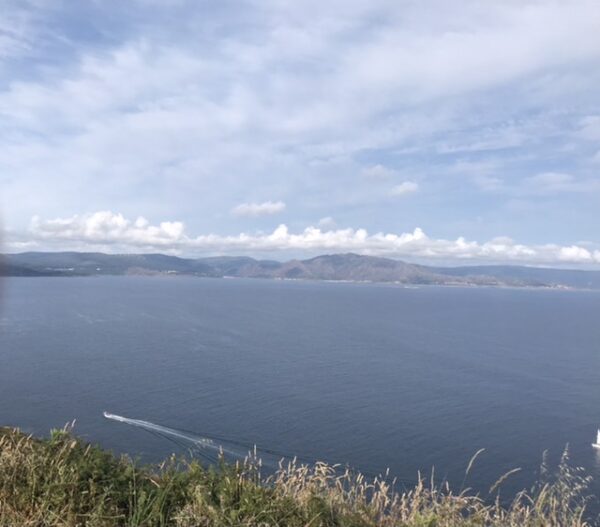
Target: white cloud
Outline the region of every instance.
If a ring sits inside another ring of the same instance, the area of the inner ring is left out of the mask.
[[[32,218],[30,225],[30,231],[35,240],[55,242],[68,241],[89,244],[117,244],[125,246],[143,246],[160,248],[164,247],[169,248],[185,240],[183,223],[166,221],[156,226],[151,225],[145,218],[139,217],[134,221],[127,220],[122,214],[107,211],[101,211],[80,216],[76,215],[69,218],[61,218],[50,220],[42,220],[36,216]]]
[[[480,189],[484,191],[489,191],[489,192],[501,190],[503,187],[503,183],[502,179],[493,176],[483,175],[475,175],[472,179],[476,186]]]
[[[330,229],[336,227],[336,223],[334,219],[332,217],[328,216],[320,219],[318,223],[318,226],[322,228]]]
[[[578,133],[579,136],[585,139],[593,141],[600,141],[600,115],[594,115],[592,116],[588,116],[582,119],[580,123],[581,128]]]
[[[281,201],[267,201],[260,203],[243,203],[238,205],[232,209],[232,213],[236,216],[258,217],[259,216],[275,215],[284,211],[286,207],[285,203]]]
[[[572,187],[575,179],[571,174],[552,172],[545,172],[525,179],[525,185],[533,189],[542,193],[549,192],[557,192],[566,190]]]
[[[427,260],[528,263],[539,264],[600,264],[600,250],[589,246],[578,245],[562,246],[556,244],[534,245],[519,244],[507,237],[499,237],[482,243],[459,237],[454,240],[438,239],[427,236],[422,229],[416,228],[411,232],[398,234],[381,232],[370,234],[364,229],[336,229],[324,230],[311,226],[297,233],[291,233],[286,225],[280,225],[271,233],[245,234],[227,236],[212,234],[193,236],[187,234],[181,222],[162,222],[154,227],[142,217],[132,222],[120,214],[104,211],[65,219],[43,220],[37,217],[33,218],[28,235],[9,244],[10,249],[17,250],[56,246],[83,249],[101,248],[113,252],[158,251],[191,254],[205,253],[232,254],[291,251],[308,253],[325,252],[355,252],[363,254]]]
[[[379,164],[363,169],[361,173],[365,177],[375,179],[388,179],[393,177],[397,175],[397,171],[384,166],[380,164]]]
[[[400,184],[395,186],[391,189],[390,194],[394,196],[402,196],[416,192],[419,188],[418,184],[414,182],[410,181],[405,181]]]
[[[545,194],[556,194],[568,192],[588,192],[596,190],[600,190],[600,181],[593,179],[585,179],[579,180],[571,174],[556,172],[545,172],[524,179],[523,183],[520,190],[528,193],[544,195]]]
[[[8,0],[0,21],[0,82],[0,195],[4,215],[12,226],[23,228],[33,213],[53,218],[79,209],[83,201],[90,211],[109,207],[133,217],[139,209],[154,217],[177,217],[212,232],[238,232],[240,221],[221,212],[230,210],[232,187],[241,198],[285,197],[291,222],[331,214],[353,224],[385,225],[395,204],[383,194],[404,178],[427,182],[427,195],[437,193],[464,204],[464,217],[473,217],[482,204],[462,198],[469,188],[444,176],[443,168],[457,157],[482,161],[493,151],[499,158],[520,148],[532,158],[506,166],[500,158],[496,172],[463,175],[488,192],[486,207],[490,215],[502,215],[506,194],[521,192],[523,174],[547,170],[558,154],[555,147],[566,139],[597,151],[600,66],[600,9],[597,0],[566,2],[529,0],[494,3],[463,2],[460,9],[442,0],[427,2],[354,1],[240,2],[234,8],[203,8],[193,2],[141,0],[154,8],[132,10],[123,3],[79,2],[75,11],[64,2]],[[572,223],[584,237],[596,237],[598,218],[582,191],[577,222],[557,202],[547,206],[550,215]],[[526,222],[520,217],[503,217],[503,227],[534,239],[547,228],[542,214]],[[579,151],[562,155],[555,165],[578,179],[592,175],[581,172]],[[419,216],[417,224],[446,224],[455,220],[453,209],[440,207]],[[412,190],[405,183],[396,189],[400,196]],[[384,179],[378,189],[368,177]],[[538,197],[532,181],[527,195]],[[177,3],[186,9],[169,11]],[[488,222],[490,237],[496,229]]]
[[[28,2],[24,1],[5,0],[3,7],[2,17],[0,17],[0,62],[6,58],[15,58],[30,53],[33,47],[34,36],[38,36],[39,29],[34,22],[37,9]],[[46,33],[43,37],[47,38],[50,36]]]

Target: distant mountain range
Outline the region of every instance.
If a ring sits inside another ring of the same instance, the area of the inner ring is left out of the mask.
[[[455,267],[436,267],[412,264],[392,259],[359,255],[350,253],[318,256],[310,259],[281,262],[270,260],[258,260],[247,257],[215,257],[192,259],[159,254],[134,254],[112,255],[100,253],[60,252],[28,252],[1,256],[0,265],[0,276],[64,276],[127,275],[183,275],[207,277],[230,277],[373,282],[412,284],[570,288],[587,289],[600,289],[600,271],[567,270],[504,265]]]

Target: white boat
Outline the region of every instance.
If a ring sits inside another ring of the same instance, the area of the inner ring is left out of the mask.
[[[600,428],[597,433],[597,438],[595,443],[592,443],[592,446],[595,448],[600,449]]]

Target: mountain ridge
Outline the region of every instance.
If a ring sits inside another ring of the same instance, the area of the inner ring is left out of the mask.
[[[600,289],[600,271],[595,271],[504,265],[481,265],[454,267],[444,267],[415,264],[389,258],[348,253],[325,254],[306,259],[294,259],[287,261],[261,260],[245,256],[222,256],[198,258],[185,258],[158,253],[150,254],[109,254],[97,252],[28,252],[3,255],[0,260],[0,276],[64,276],[129,275],[180,275],[221,278],[228,277],[396,283],[410,285],[426,284],[437,285],[574,288],[583,289]]]

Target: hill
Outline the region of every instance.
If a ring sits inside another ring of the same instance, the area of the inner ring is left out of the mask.
[[[600,289],[600,271],[571,270],[501,265],[452,267],[437,267],[413,264],[388,258],[359,255],[353,253],[325,255],[303,260],[296,259],[284,262],[269,260],[259,260],[248,257],[213,257],[193,259],[160,254],[116,254],[68,252],[28,252],[4,255],[0,269],[0,276],[83,276],[106,275],[146,275],[159,274],[210,277],[225,277],[345,281],[443,285],[533,287]]]

